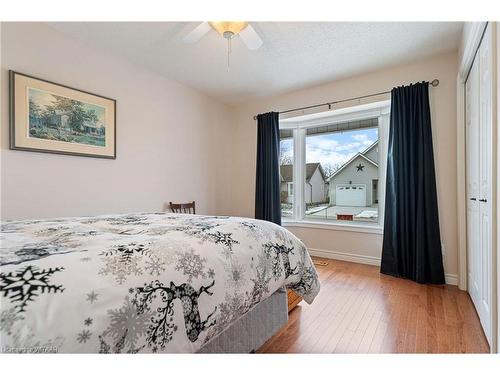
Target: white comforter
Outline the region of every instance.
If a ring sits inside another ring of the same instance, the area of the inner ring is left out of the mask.
[[[254,306],[283,286],[289,286],[311,304],[319,290],[319,281],[314,267],[304,245],[292,234],[285,229],[269,222],[244,218],[165,214],[131,214],[121,215],[30,221],[6,221],[1,226],[0,283],[0,345],[3,352],[196,352],[205,343]]]

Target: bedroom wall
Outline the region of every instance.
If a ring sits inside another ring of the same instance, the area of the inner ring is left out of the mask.
[[[226,211],[228,185],[219,183],[228,167],[229,160],[220,152],[228,142],[231,113],[229,108],[187,87],[149,72],[102,50],[96,50],[64,35],[44,24],[36,23],[1,23],[1,219],[14,219],[162,210],[167,201],[196,201],[197,213],[215,214]],[[117,99],[117,160],[112,160],[8,150],[8,73],[10,69],[112,98]]]
[[[395,86],[423,80],[440,79],[440,86],[431,90],[431,104],[434,148],[442,243],[444,247],[445,268],[449,281],[455,283],[457,271],[457,200],[456,177],[457,170],[456,155],[456,96],[457,52],[455,51],[406,64],[281,95],[254,100],[235,107],[235,123],[237,127],[235,136],[233,170],[235,174],[233,179],[231,215],[253,216],[254,210],[256,127],[253,115],[273,110],[277,111],[385,91]],[[378,263],[381,253],[382,235],[375,233],[362,233],[338,230],[289,227],[310,248],[319,250],[325,255],[330,255],[338,258],[356,260],[374,264]]]

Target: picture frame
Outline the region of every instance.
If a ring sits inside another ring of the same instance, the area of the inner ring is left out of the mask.
[[[116,159],[116,100],[85,91],[14,71],[9,69],[9,81],[10,149],[17,150],[112,159]]]

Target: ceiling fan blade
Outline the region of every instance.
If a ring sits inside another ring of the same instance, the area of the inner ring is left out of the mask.
[[[200,24],[193,30],[187,35],[184,37],[183,41],[186,43],[194,43],[200,40],[211,28],[211,27],[208,22],[203,22]]]
[[[247,47],[248,49],[253,50],[260,48],[263,43],[262,39],[259,36],[250,24],[246,28],[241,31],[240,31],[239,35]]]

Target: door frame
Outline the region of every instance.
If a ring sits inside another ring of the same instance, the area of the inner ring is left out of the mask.
[[[467,290],[467,228],[466,215],[467,211],[466,176],[465,95],[465,83],[484,33],[490,23],[492,35],[492,45],[496,46],[497,31],[497,22],[467,22],[464,28],[464,39],[462,43],[461,58],[459,62],[458,72],[456,86],[457,84],[457,218],[459,262],[458,285],[461,290]],[[497,303],[500,298],[498,294],[500,290],[500,277],[497,281],[497,268],[500,269],[500,256],[497,260],[497,237],[496,232],[497,224],[500,224],[500,210],[496,196],[496,191],[500,191],[500,183],[493,187],[492,198],[492,280],[492,302],[491,311],[492,315],[491,328],[491,341],[490,350],[493,354],[498,352],[498,338],[500,334],[498,326],[498,308]],[[498,124],[497,112],[500,108],[500,103],[497,109],[497,97],[496,93],[497,81],[497,61],[497,53],[500,54],[500,50],[492,49],[492,55],[493,61],[491,82],[493,94],[492,101],[492,124]],[[500,177],[499,162],[497,166],[497,146],[493,141],[492,154],[492,181],[496,182],[498,172]],[[498,147],[500,147],[500,132],[496,132],[497,126],[493,126],[494,136],[497,140]]]
[[[465,140],[465,83],[472,65],[484,31],[488,22],[474,22],[468,24],[470,29],[467,40],[463,40],[463,45],[461,59],[459,63],[457,79],[457,208],[459,259],[458,286],[461,290],[467,290],[467,255],[466,224],[467,197],[466,196],[466,173],[465,169],[466,163]],[[467,23],[464,29],[464,36],[466,34]]]

